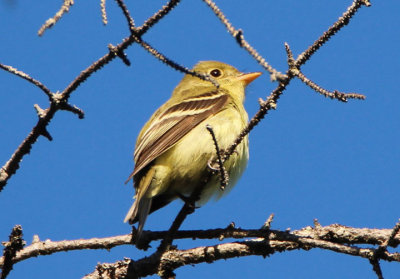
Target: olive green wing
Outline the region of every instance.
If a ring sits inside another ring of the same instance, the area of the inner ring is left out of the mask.
[[[220,90],[209,92],[194,97],[190,97],[172,106],[161,113],[149,124],[146,130],[141,133],[136,145],[134,156],[135,162],[135,168],[127,180],[128,181],[160,155],[164,153],[201,122],[224,109],[228,101],[229,96]]]

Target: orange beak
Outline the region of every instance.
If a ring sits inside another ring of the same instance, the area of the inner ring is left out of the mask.
[[[254,80],[259,77],[262,73],[260,72],[253,72],[251,73],[244,73],[238,76],[237,79],[238,80],[244,81],[244,82],[246,86],[252,82]]]

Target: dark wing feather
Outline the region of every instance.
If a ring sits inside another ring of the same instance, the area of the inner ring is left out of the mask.
[[[135,155],[135,169],[127,180],[129,180],[149,164],[156,158],[165,152],[170,148],[195,127],[210,116],[217,113],[224,107],[228,100],[228,95],[224,94],[220,91],[214,91],[190,98],[171,107],[159,116],[138,141],[136,146]]]

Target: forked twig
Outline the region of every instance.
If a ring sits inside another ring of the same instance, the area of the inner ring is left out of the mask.
[[[275,109],[278,100],[294,76],[290,69],[286,73],[286,78],[280,80],[278,85],[271,93],[265,101],[261,101],[259,110],[252,118],[246,127],[239,135],[231,146],[227,150],[224,155],[224,160],[226,160],[232,155],[236,148],[242,141],[247,134],[263,119],[270,109]],[[316,41],[308,48],[299,55],[297,59],[293,62],[296,67],[300,69],[303,64],[310,59],[313,54],[331,37],[342,28],[349,23],[350,20],[362,5],[369,6],[369,0],[354,0],[352,4],[340,18]],[[203,0],[208,1],[210,0]]]
[[[349,98],[350,99],[358,99],[363,100],[366,98],[364,95],[356,93],[345,93],[335,90],[332,92],[325,89],[321,87],[309,79],[301,72],[299,67],[297,66],[295,61],[291,50],[289,45],[285,42],[285,48],[287,53],[288,59],[289,70],[292,75],[297,77],[303,82],[311,88],[322,95],[328,97],[332,99],[336,99],[343,102],[347,102]]]

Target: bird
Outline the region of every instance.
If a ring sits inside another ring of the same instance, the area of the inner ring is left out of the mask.
[[[244,107],[245,91],[246,86],[262,74],[260,72],[242,73],[232,66],[218,61],[201,61],[193,67],[192,71],[209,76],[217,82],[219,86],[190,74],[186,74],[174,90],[169,100],[159,107],[143,127],[138,135],[135,147],[134,156],[135,167],[126,182],[133,178],[135,191],[134,202],[123,221],[132,224],[139,222],[136,237],[140,238],[147,216],[178,198],[185,199],[198,187],[202,187],[200,198],[196,205],[201,206],[214,196],[218,199],[232,188],[246,168],[249,154],[247,134],[235,151],[223,165],[229,177],[229,185],[222,191],[217,171],[208,181],[204,180],[210,175],[209,162],[217,156],[215,142],[207,129],[207,125],[212,128],[218,145],[221,151],[227,149],[246,126],[248,121],[248,115]]]

